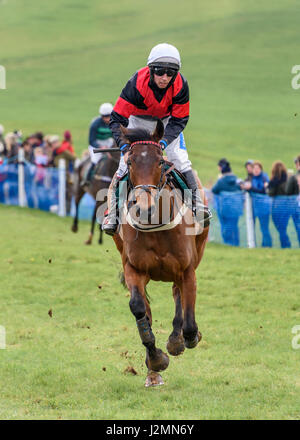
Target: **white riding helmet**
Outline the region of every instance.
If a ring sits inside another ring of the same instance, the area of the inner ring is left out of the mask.
[[[101,116],[108,116],[112,113],[113,109],[113,107],[111,103],[103,103],[99,108],[99,112]]]
[[[164,64],[173,65],[179,69],[181,66],[181,61],[179,52],[175,46],[166,43],[162,43],[155,46],[151,50],[149,55],[147,64],[148,66],[157,64]]]

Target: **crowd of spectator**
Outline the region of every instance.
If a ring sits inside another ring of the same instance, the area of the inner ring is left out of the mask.
[[[233,245],[239,245],[239,238],[238,221],[243,212],[243,200],[240,196],[244,190],[252,194],[253,219],[255,224],[256,218],[258,218],[262,235],[262,247],[272,247],[272,239],[269,229],[269,220],[271,215],[274,224],[279,233],[281,247],[292,247],[287,232],[287,228],[290,216],[293,219],[300,244],[300,207],[298,202],[298,208],[289,208],[287,198],[274,196],[298,196],[300,189],[300,155],[294,159],[295,171],[288,169],[282,161],[275,161],[272,166],[270,176],[264,171],[262,163],[258,161],[248,160],[245,164],[246,176],[242,179],[236,176],[232,171],[230,163],[225,157],[218,162],[219,174],[218,180],[211,189],[216,196],[222,194],[217,210],[224,242]],[[59,159],[65,159],[67,170],[72,171],[76,156],[73,145],[71,132],[66,129],[61,140],[58,135],[45,135],[41,132],[34,133],[24,138],[23,133],[19,130],[5,134],[4,127],[0,124],[0,163],[18,163],[18,152],[21,147],[24,152],[25,163],[34,164],[37,168],[37,176],[43,176],[43,170],[47,167],[58,167]],[[67,172],[67,183],[71,174]],[[271,197],[260,197],[265,194]]]
[[[22,131],[18,130],[4,134],[4,127],[0,124],[0,164],[4,162],[13,163],[18,163],[18,152],[21,147],[24,151],[25,161],[35,165],[38,167],[57,167],[60,158],[66,159],[67,165],[67,170],[71,167],[76,158],[76,156],[72,142],[72,136],[69,130],[65,131],[61,141],[58,135],[45,135],[41,132],[34,133],[24,138]]]
[[[217,181],[212,188],[212,192],[217,195],[231,193],[231,205],[229,209],[223,209],[218,205],[217,210],[221,225],[222,233],[224,242],[230,244],[238,245],[239,241],[238,236],[238,219],[242,212],[240,208],[234,205],[233,194],[241,193],[241,191],[247,191],[252,195],[253,213],[254,225],[257,217],[258,218],[262,235],[262,247],[272,247],[272,238],[269,229],[269,219],[271,215],[274,224],[279,234],[280,241],[283,248],[291,247],[291,243],[287,233],[287,228],[290,216],[292,217],[300,245],[300,214],[299,199],[294,198],[276,197],[274,196],[299,196],[300,188],[300,154],[294,159],[295,171],[288,170],[283,162],[279,161],[274,162],[271,169],[270,178],[263,168],[262,162],[249,160],[245,163],[246,175],[244,179],[239,178],[232,172],[230,164],[227,159],[223,158],[218,163],[220,173]],[[255,195],[267,195],[271,198],[261,197]]]

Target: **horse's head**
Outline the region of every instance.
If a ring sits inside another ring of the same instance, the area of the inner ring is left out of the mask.
[[[164,131],[164,127],[162,122],[158,120],[155,131],[152,134],[148,131],[144,129],[128,129],[121,127],[124,141],[130,145],[127,163],[129,173],[130,181],[134,189],[134,195],[136,203],[136,211],[141,215],[146,212],[148,219],[155,210],[155,199],[161,186],[163,177],[162,168],[164,161],[161,148],[158,142],[163,137]]]

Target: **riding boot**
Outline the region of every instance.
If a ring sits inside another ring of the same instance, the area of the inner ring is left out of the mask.
[[[117,176],[115,175],[113,179],[109,191],[110,189],[110,195],[108,198],[108,213],[105,217],[102,224],[102,230],[107,234],[113,236],[117,230],[118,226],[117,214],[118,202],[116,194],[116,192],[119,180]]]
[[[198,185],[192,169],[182,173],[186,180],[188,186],[192,193],[192,210],[195,218],[197,222],[202,223],[203,221],[203,226],[206,227],[209,225],[212,214],[208,207],[204,203],[201,197]]]
[[[91,164],[84,179],[81,183],[80,185],[81,187],[88,186],[92,183],[91,182],[95,165],[96,164],[92,163]]]

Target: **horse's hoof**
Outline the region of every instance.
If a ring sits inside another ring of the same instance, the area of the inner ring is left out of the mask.
[[[166,347],[168,351],[169,354],[173,356],[177,356],[183,353],[185,349],[185,345],[184,340],[182,335],[177,336],[179,337],[174,337],[170,336],[167,343]]]
[[[76,233],[78,230],[78,226],[74,225],[71,227],[72,232]]]
[[[184,339],[184,343],[186,348],[190,349],[195,348],[202,338],[202,336],[199,330],[196,336],[193,340]]]
[[[86,242],[85,240],[85,245],[91,245],[92,244],[91,240],[87,240]]]
[[[150,371],[147,376],[145,383],[145,387],[153,387],[157,386],[164,385],[163,379],[162,379],[161,375],[154,371]]]
[[[156,372],[162,371],[166,369],[168,367],[169,363],[169,359],[168,355],[163,352],[162,350],[156,348],[156,352],[154,356],[152,355],[150,359],[150,357],[147,350],[146,363],[146,364],[149,370]]]

